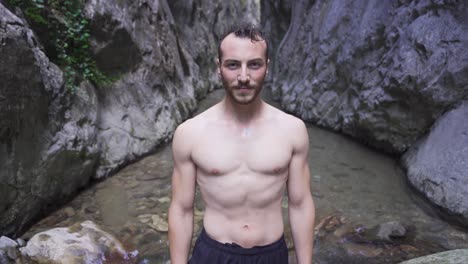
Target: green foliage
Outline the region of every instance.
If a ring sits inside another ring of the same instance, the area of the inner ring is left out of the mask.
[[[7,4],[21,8],[29,22],[39,27],[45,27],[49,35],[52,47],[57,56],[51,56],[51,60],[63,69],[65,81],[65,86],[74,92],[77,88],[77,83],[83,79],[88,80],[97,85],[102,85],[109,84],[112,80],[101,72],[97,67],[95,61],[91,58],[90,45],[89,21],[84,17],[82,0],[6,0]]]

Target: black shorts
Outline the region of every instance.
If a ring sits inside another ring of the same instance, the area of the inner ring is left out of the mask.
[[[257,246],[250,248],[244,248],[234,243],[221,243],[209,237],[205,230],[203,228],[195,244],[189,264],[288,264],[288,251],[284,237],[284,235],[277,241],[268,245],[261,246]]]

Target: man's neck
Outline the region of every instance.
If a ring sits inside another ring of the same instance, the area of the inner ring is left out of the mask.
[[[226,96],[221,102],[221,106],[224,117],[235,122],[237,124],[242,127],[248,127],[252,122],[260,117],[264,109],[264,104],[260,97],[256,98],[254,101],[249,104],[240,104],[235,102],[231,100]]]

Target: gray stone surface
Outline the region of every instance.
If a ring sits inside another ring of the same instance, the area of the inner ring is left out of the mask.
[[[304,119],[333,130],[342,132],[380,149],[393,153],[402,153],[424,134],[441,114],[468,95],[468,3],[464,1],[441,0],[403,1],[357,0],[353,1],[327,0],[297,0],[292,5],[290,26],[279,47],[271,74],[275,76],[272,85],[275,98],[279,98],[284,108]],[[261,10],[267,14],[273,12],[269,9]],[[276,1],[268,1],[273,8]],[[273,22],[276,17],[269,17]]]
[[[109,87],[104,87],[98,91],[99,109],[98,140],[102,154],[100,158],[95,178],[102,178],[129,162],[153,150],[162,143],[169,140],[177,124],[186,119],[196,106],[195,93],[196,85],[190,79],[189,73],[185,73],[181,62],[189,59],[179,52],[181,48],[175,33],[175,26],[171,12],[165,0],[161,1],[121,1],[117,3],[106,1],[89,1],[86,7],[86,14],[90,18],[93,41],[93,48],[99,64],[106,65],[106,73],[118,76],[118,80]]]
[[[82,263],[102,263],[106,262],[113,263],[133,263],[136,257],[137,251],[131,252],[127,252],[121,243],[115,237],[104,231],[92,221],[85,221],[69,227],[61,227],[55,228],[38,233],[32,237],[25,247],[20,248],[21,254],[31,259],[36,263],[54,263],[59,264]]]
[[[17,248],[19,244],[13,240],[7,237],[1,235],[0,240],[0,262],[1,264],[5,264],[14,263],[16,258],[17,258],[18,252]]]
[[[391,241],[392,238],[399,237],[404,237],[406,234],[406,229],[400,222],[396,221],[393,221],[384,223],[378,225],[377,237],[382,240]]]
[[[405,154],[402,158],[403,163],[407,170],[408,179],[413,186],[427,197],[430,201],[449,212],[452,217],[463,225],[468,226],[468,101],[465,101],[456,108],[444,114],[434,125],[428,135],[423,138]]]
[[[46,205],[62,201],[88,182],[91,176],[98,157],[95,122],[97,114],[97,102],[93,86],[84,83],[78,94],[72,95],[64,89],[62,74],[59,68],[51,64],[39,45],[38,40],[30,29],[21,20],[0,4],[0,56],[2,60],[0,67],[0,156],[0,233],[13,235],[38,214]]]
[[[402,262],[399,264],[464,264],[468,263],[468,249],[459,249],[457,250],[453,250],[434,254]]]
[[[269,50],[269,56],[270,60],[269,67],[271,69],[275,68],[275,64],[278,62],[276,58],[276,51],[288,29],[290,25],[291,15],[291,7],[293,3],[292,1],[285,0],[267,1],[263,0],[261,3],[261,20],[262,28],[268,40]],[[272,74],[267,74],[265,85],[266,89],[270,89],[271,83],[274,79]]]
[[[18,246],[18,244],[13,240],[5,236],[1,236],[0,239],[0,250],[2,250],[13,247],[14,248]]]
[[[242,5],[220,1],[163,1],[121,1],[117,4],[106,1],[90,1],[86,7],[87,16],[91,19],[93,46],[99,64],[108,65],[106,71],[110,74],[121,76],[107,92],[98,93],[100,111],[98,140],[103,154],[96,173],[97,178],[105,177],[114,170],[151,151],[157,146],[169,140],[176,126],[191,115],[198,105],[196,99],[202,98],[219,84],[215,72],[215,60],[217,52],[217,38],[233,21],[243,16],[250,21],[255,21],[255,14],[259,8],[257,1],[244,1]]]

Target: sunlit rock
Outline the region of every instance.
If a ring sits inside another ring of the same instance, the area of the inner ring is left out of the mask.
[[[116,238],[100,229],[97,225],[90,221],[86,221],[69,227],[51,229],[34,235],[28,242],[26,247],[20,249],[21,253],[37,262],[42,263],[68,264],[71,263],[103,263],[106,259],[111,258],[115,261],[121,261],[113,263],[133,263],[130,261],[136,257],[137,252],[127,252],[120,242]]]
[[[15,263],[15,261],[18,257],[18,252],[17,247],[19,246],[18,243],[8,237],[2,236],[0,238],[0,263],[4,264],[3,263],[7,264],[11,263]]]
[[[149,225],[156,230],[160,232],[168,232],[168,224],[166,220],[158,215],[152,215],[151,220],[152,218],[152,222]]]

